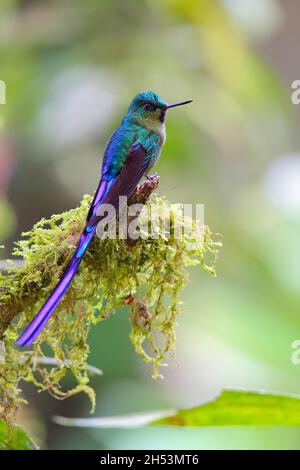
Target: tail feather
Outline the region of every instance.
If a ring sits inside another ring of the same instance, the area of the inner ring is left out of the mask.
[[[62,277],[42,308],[16,342],[17,346],[30,346],[40,333],[50,318],[62,297],[66,292],[71,282],[77,271],[86,250],[94,234],[96,227],[91,227],[87,226],[82,235],[76,250],[71,259]]]

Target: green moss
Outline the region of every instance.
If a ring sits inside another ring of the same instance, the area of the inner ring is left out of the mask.
[[[3,332],[2,354],[0,348],[0,414],[7,419],[12,419],[20,397],[19,383],[21,379],[34,383],[40,392],[46,390],[60,400],[82,391],[88,393],[94,410],[95,394],[89,383],[89,372],[87,362],[90,350],[88,338],[90,328],[116,311],[118,307],[128,305],[131,328],[130,339],[138,354],[147,362],[153,364],[153,377],[159,377],[159,368],[174,350],[176,318],[182,306],[178,296],[188,280],[187,266],[197,265],[214,275],[215,260],[220,243],[214,241],[208,228],[195,230],[192,237],[186,235],[179,241],[175,239],[173,231],[174,218],[181,208],[160,198],[151,198],[159,206],[162,219],[167,218],[171,209],[171,237],[166,237],[162,227],[157,228],[157,239],[141,239],[129,248],[124,240],[100,240],[95,237],[69,290],[30,352],[19,351],[13,344],[28,322],[32,319],[57,283],[74,250],[84,224],[91,197],[85,195],[79,207],[39,222],[15,246],[13,256],[24,260],[24,267],[11,266],[5,273],[0,273],[0,328]],[[51,349],[57,364],[49,368],[38,359],[45,355],[45,346]],[[69,372],[73,375],[76,385],[70,390],[63,390],[63,379]],[[181,224],[188,222],[186,217]]]

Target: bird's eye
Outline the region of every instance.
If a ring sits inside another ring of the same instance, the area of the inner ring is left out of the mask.
[[[149,103],[145,103],[143,106],[143,110],[144,109],[148,111],[152,110],[154,109],[153,105]]]

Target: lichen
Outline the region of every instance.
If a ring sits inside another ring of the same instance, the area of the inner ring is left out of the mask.
[[[87,362],[90,350],[88,337],[91,327],[109,316],[122,306],[127,306],[131,325],[130,339],[135,349],[145,362],[153,364],[153,377],[160,376],[160,367],[174,351],[176,317],[183,307],[179,296],[188,279],[187,266],[197,265],[215,275],[214,265],[220,242],[214,241],[208,227],[198,227],[196,222],[183,218],[183,224],[190,222],[195,229],[192,236],[184,235],[180,241],[176,239],[172,230],[172,221],[177,212],[181,210],[180,206],[170,204],[164,199],[156,197],[150,199],[160,207],[161,218],[168,217],[172,211],[170,237],[166,237],[162,227],[157,227],[155,239],[143,238],[129,246],[125,240],[101,240],[95,237],[67,293],[30,351],[19,350],[14,344],[20,333],[37,312],[58,281],[75,248],[80,235],[91,200],[90,196],[85,195],[79,207],[40,221],[15,244],[13,257],[25,261],[22,267],[13,265],[0,274],[0,333],[3,341],[0,353],[0,416],[12,421],[18,405],[22,400],[20,390],[20,379],[34,383],[39,391],[47,391],[61,400],[82,391],[87,393],[94,409],[95,393],[89,384],[89,368]],[[46,354],[50,349],[57,363],[50,368],[38,359]],[[70,372],[77,383],[71,390],[64,390],[63,379]],[[149,200],[146,207],[150,206]]]

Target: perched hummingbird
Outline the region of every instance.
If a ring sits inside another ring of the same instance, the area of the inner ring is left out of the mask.
[[[94,235],[99,219],[97,215],[97,210],[102,203],[117,205],[119,196],[131,196],[143,175],[147,175],[157,161],[166,139],[165,126],[166,111],[171,108],[190,103],[192,100],[168,104],[155,93],[150,91],[138,93],[131,103],[126,114],[119,127],[112,135],[105,150],[102,166],[102,173],[100,181],[87,216],[86,225],[81,235],[78,245],[59,282],[39,312],[15,343],[20,346],[28,346],[32,344],[40,333],[55,310],[62,297],[66,292]]]

